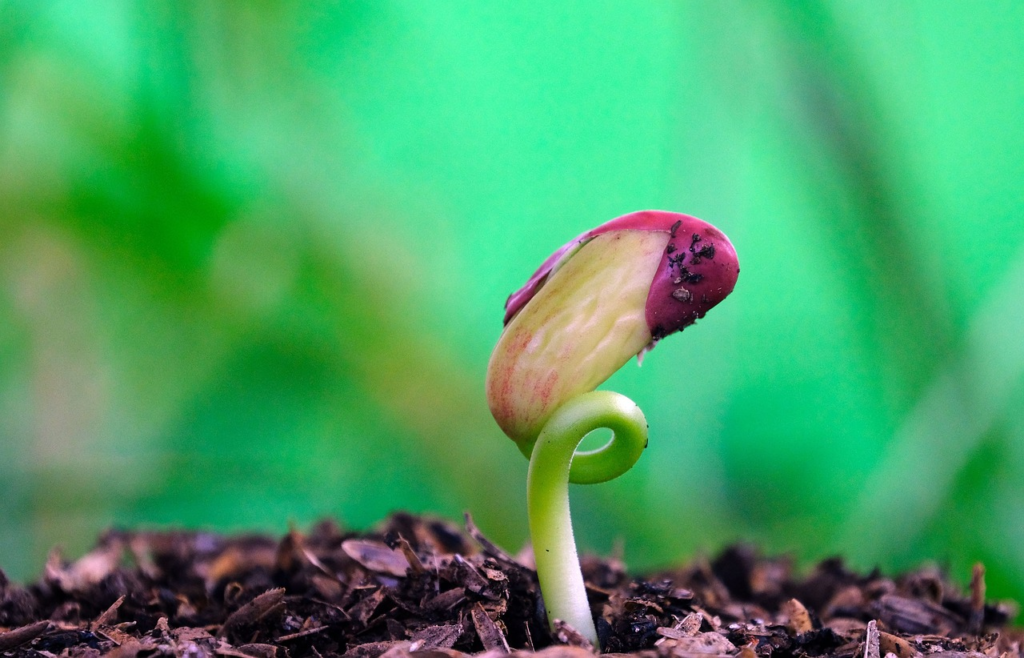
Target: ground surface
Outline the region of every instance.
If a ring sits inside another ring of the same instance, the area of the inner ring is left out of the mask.
[[[356,535],[325,522],[306,534],[293,532],[282,538],[256,536],[231,538],[205,533],[107,533],[92,552],[70,565],[54,554],[39,581],[20,588],[0,574],[0,655],[31,656],[350,656],[362,658],[459,658],[463,653],[537,651],[549,658],[586,658],[591,654],[571,629],[548,632],[529,556],[511,557],[489,543],[469,524],[467,532],[443,522],[396,514],[376,533]],[[1021,634],[1003,628],[1012,612],[1008,605],[984,602],[984,575],[979,566],[967,594],[952,587],[935,571],[924,570],[897,578],[851,573],[837,560],[823,562],[803,577],[795,578],[786,560],[761,558],[748,549],[733,547],[712,561],[700,560],[678,570],[633,579],[616,560],[586,559],[584,569],[605,652],[669,658],[830,656],[876,658],[936,654],[936,658],[1022,657]]]

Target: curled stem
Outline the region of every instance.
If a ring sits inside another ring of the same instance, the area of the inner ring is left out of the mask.
[[[568,486],[569,482],[590,484],[608,481],[622,475],[636,463],[647,444],[647,425],[644,415],[636,404],[621,394],[608,391],[596,391],[583,394],[569,400],[552,415],[532,447],[528,478],[528,513],[538,576],[549,623],[559,619],[569,624],[598,647],[598,642],[579,563],[570,517]],[[576,452],[578,445],[589,432],[600,428],[612,429],[613,437],[605,446],[596,450]]]

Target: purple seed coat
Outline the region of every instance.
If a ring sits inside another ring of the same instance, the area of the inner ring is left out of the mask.
[[[739,273],[739,266],[735,250],[726,236],[714,226],[692,216],[664,211],[640,211],[618,217],[578,236],[547,258],[525,285],[509,297],[506,303],[505,325],[531,300],[563,257],[580,244],[600,234],[621,230],[663,231],[670,234],[670,239],[651,285],[646,305],[646,321],[654,341],[683,329],[702,317],[733,290]]]

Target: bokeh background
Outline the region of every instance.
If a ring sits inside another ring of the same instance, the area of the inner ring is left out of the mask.
[[[500,332],[503,301],[551,251],[579,232],[627,211],[657,207],[695,214],[720,226],[736,243],[743,269],[735,294],[701,323],[658,346],[640,369],[630,363],[607,385],[638,400],[652,425],[651,446],[636,468],[618,481],[573,492],[577,534],[585,549],[607,553],[620,544],[631,567],[654,567],[742,539],[807,561],[842,553],[857,567],[907,568],[932,559],[963,581],[976,560],[988,566],[990,594],[1024,599],[1024,4],[1016,1],[796,2],[366,2],[310,3],[42,2],[0,2],[0,565],[15,578],[32,578],[55,543],[74,557],[108,525],[283,530],[329,515],[363,529],[397,508],[458,518],[469,509],[485,532],[513,551],[526,541],[525,461],[491,421],[482,391],[487,358]]]

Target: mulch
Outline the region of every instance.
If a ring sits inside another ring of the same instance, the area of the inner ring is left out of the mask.
[[[71,563],[52,553],[40,579],[24,587],[11,583],[0,570],[0,656],[53,657],[233,656],[244,657],[460,658],[468,654],[588,658],[595,652],[571,627],[548,629],[529,553],[511,556],[489,542],[468,519],[465,531],[444,521],[396,513],[373,533],[349,533],[326,521],[304,534],[294,530],[281,538],[258,535],[229,537],[203,532],[107,532],[91,552]],[[713,560],[699,559],[679,569],[638,577],[628,575],[620,559],[584,558],[583,568],[604,654],[628,654],[649,658],[775,657],[902,658],[925,654],[939,658],[1024,658],[1023,633],[1006,627],[1016,612],[1010,604],[985,602],[984,570],[977,566],[967,592],[960,591],[932,568],[894,577],[852,572],[838,559],[826,560],[801,576],[786,558],[765,558],[749,547],[730,547]]]

